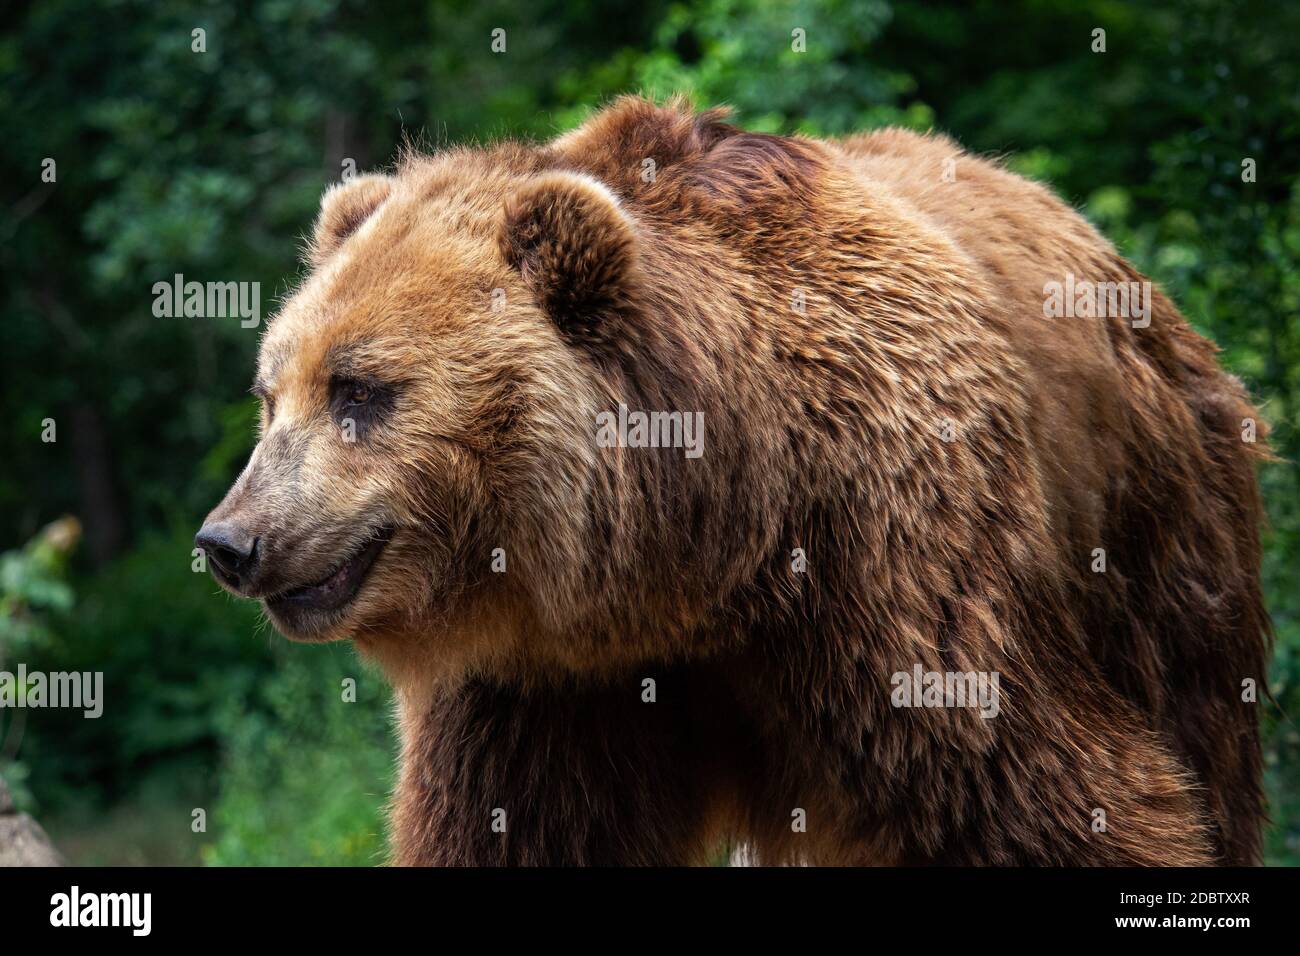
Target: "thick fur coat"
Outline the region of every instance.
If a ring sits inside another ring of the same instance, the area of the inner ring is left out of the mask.
[[[1043,188],[937,137],[889,129],[832,141],[744,133],[721,114],[624,98],[559,140],[407,156],[393,175],[362,177],[327,194],[310,251],[311,273],[265,335],[257,383],[267,405],[259,451],[211,520],[241,523],[262,565],[232,589],[265,600],[277,627],[298,639],[351,638],[392,679],[401,708],[402,766],[392,814],[394,861],[405,864],[669,864],[707,862],[729,843],[763,864],[1243,864],[1257,859],[1263,812],[1254,684],[1263,693],[1268,627],[1260,596],[1256,464],[1265,432],[1242,389],[1164,295],[1148,287],[1150,315],[1045,315],[1051,284],[1146,282],[1082,217]],[[625,408],[704,415],[702,453],[598,443],[597,415]],[[357,595],[340,608],[294,612],[280,596],[374,538],[378,521],[391,530]],[[896,706],[897,678],[922,672],[997,675],[997,716],[966,706]],[[349,410],[359,434],[339,438]]]

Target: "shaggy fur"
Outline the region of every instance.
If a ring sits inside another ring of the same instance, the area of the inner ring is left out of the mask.
[[[730,842],[761,863],[1138,864],[1250,863],[1257,858],[1262,811],[1255,704],[1241,699],[1245,679],[1263,687],[1267,624],[1260,597],[1255,445],[1242,440],[1243,420],[1256,418],[1242,389],[1158,290],[1147,329],[1122,318],[1045,318],[1044,286],[1053,280],[1144,281],[1104,238],[1046,190],[935,137],[889,129],[836,142],[749,134],[726,124],[724,114],[625,98],[548,146],[505,144],[406,157],[394,175],[362,178],[327,194],[310,251],[311,273],[266,334],[259,365],[264,437],[217,517],[256,533],[267,580],[241,593],[261,596],[321,577],[384,523],[397,528],[355,600],[335,614],[275,623],[292,638],[352,638],[392,679],[400,704],[403,763],[392,816],[394,861],[405,864],[658,864],[704,862]],[[630,410],[704,412],[704,455],[692,460],[679,448],[600,448],[594,418],[622,404]],[[892,674],[925,671],[998,673],[1001,712],[891,706]],[[357,441],[339,440],[338,382],[368,383]]]

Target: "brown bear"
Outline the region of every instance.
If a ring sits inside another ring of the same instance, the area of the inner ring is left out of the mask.
[[[1239,383],[1218,368],[1213,347],[1083,219],[1045,189],[934,136],[889,129],[833,141],[747,133],[713,112],[625,97],[557,141],[406,154],[393,174],[359,177],[326,193],[308,255],[309,274],[265,332],[254,385],[264,410],[253,458],[196,538],[225,588],[261,600],[277,629],[297,641],[351,640],[394,684],[403,750],[392,815],[393,860],[401,864],[677,864],[707,862],[728,845],[765,864],[1242,864],[1257,860],[1263,811],[1254,687],[1262,689],[1269,636],[1260,593],[1256,466],[1265,434]]]

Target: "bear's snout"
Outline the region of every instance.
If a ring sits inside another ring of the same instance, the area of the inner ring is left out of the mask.
[[[195,537],[195,545],[207,555],[214,575],[220,583],[237,592],[245,592],[256,578],[259,564],[259,538],[236,521],[225,520],[205,523]]]

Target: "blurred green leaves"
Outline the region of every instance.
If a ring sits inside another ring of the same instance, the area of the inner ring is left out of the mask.
[[[383,862],[386,844],[383,815],[394,772],[395,744],[389,720],[389,692],[381,676],[362,669],[350,647],[281,646],[274,653],[276,669],[247,699],[230,699],[218,712],[225,745],[221,771],[221,796],[211,820],[211,840],[204,852],[205,862],[217,865],[375,865]],[[341,686],[346,677],[357,681],[356,702],[344,702]]]
[[[74,603],[73,593],[65,578],[69,555],[80,535],[80,527],[75,518],[65,517],[47,527],[44,532],[21,549],[0,553],[0,666],[49,643],[53,636],[47,621],[50,614],[70,611]]]

